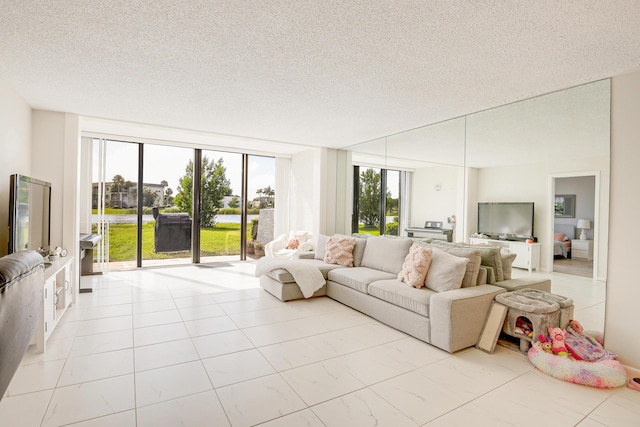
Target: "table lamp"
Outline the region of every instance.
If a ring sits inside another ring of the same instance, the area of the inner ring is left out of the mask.
[[[590,229],[590,220],[586,219],[579,219],[576,227],[581,229],[580,240],[587,240],[587,237],[585,231],[586,229]]]

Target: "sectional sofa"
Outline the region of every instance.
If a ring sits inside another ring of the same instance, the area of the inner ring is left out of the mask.
[[[508,254],[502,254],[499,248],[476,247],[425,241],[418,239],[373,236],[366,238],[356,237],[352,255],[352,267],[325,262],[327,236],[319,235],[314,253],[304,254],[302,258],[294,262],[303,263],[318,269],[326,280],[325,285],[316,291],[312,296],[327,296],[408,334],[449,352],[453,352],[475,345],[478,339],[491,304],[497,294],[521,288],[531,288],[550,291],[550,281],[531,278],[510,279],[510,263],[514,259]],[[431,281],[431,287],[416,288],[397,278],[413,244],[430,248],[434,255],[425,283]],[[276,268],[260,276],[260,285],[267,291],[283,301],[304,298],[292,275],[285,268]]]

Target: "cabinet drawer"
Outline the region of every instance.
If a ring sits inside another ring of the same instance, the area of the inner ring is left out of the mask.
[[[572,250],[587,251],[588,251],[589,247],[589,245],[587,241],[573,241],[572,244]]]
[[[582,250],[576,249],[572,247],[572,258],[577,259],[587,259],[589,258],[589,254],[588,250]]]

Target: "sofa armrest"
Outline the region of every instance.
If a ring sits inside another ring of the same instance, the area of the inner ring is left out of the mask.
[[[307,252],[299,252],[295,254],[293,258],[296,259],[314,259],[315,255],[315,252],[313,251],[309,251]]]
[[[491,304],[497,294],[505,292],[504,288],[492,285],[478,285],[480,286],[469,287],[437,293],[430,298],[430,332],[431,344],[452,353],[458,350],[473,346],[477,343]]]
[[[528,288],[535,289],[547,292],[551,292],[551,282],[549,279],[545,279],[533,277],[523,277],[519,278],[515,278],[501,281],[495,283],[494,285],[504,288],[508,292],[523,288]]]

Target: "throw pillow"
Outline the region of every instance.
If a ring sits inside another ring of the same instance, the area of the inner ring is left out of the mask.
[[[416,288],[423,288],[429,267],[431,262],[432,250],[414,244],[411,247],[402,266],[402,270],[398,274],[398,279]]]
[[[502,257],[502,263],[504,280],[508,280],[511,279],[512,275],[512,265],[517,256],[517,254],[513,253],[508,253],[504,254],[504,252],[501,257]]]
[[[324,260],[324,259],[326,252],[326,247],[328,239],[329,236],[323,234],[319,234],[316,246],[315,255],[314,254],[314,259],[320,260]]]
[[[355,246],[355,238],[343,236],[332,236],[327,239],[326,251],[324,261],[329,264],[335,264],[353,268],[353,250]]]
[[[566,234],[562,233],[554,233],[554,240],[557,241],[564,241]]]
[[[462,281],[462,287],[471,287],[477,285],[481,261],[481,253],[476,248],[470,247],[459,247],[444,245],[434,245],[430,243],[416,242],[413,244],[418,244],[427,247],[431,247],[436,246],[440,249],[452,255],[469,259],[469,263],[467,264],[465,274]]]
[[[430,266],[428,270],[425,282],[426,287],[435,291],[440,292],[457,289],[461,287],[463,278],[465,274],[467,264],[469,259],[455,256],[448,253],[437,248],[432,248],[432,258]]]
[[[289,240],[286,248],[289,249],[298,249],[299,245],[299,241],[296,239],[293,239]]]

